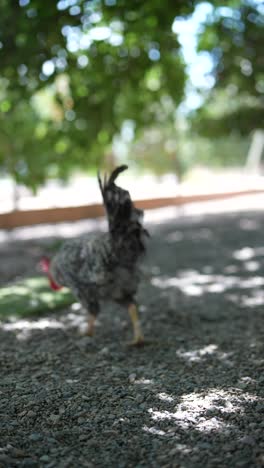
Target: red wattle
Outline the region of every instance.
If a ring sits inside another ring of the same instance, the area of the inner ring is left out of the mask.
[[[53,278],[50,272],[50,259],[47,257],[42,257],[40,264],[42,271],[47,274],[49,281],[51,289],[52,289],[55,291],[61,290],[63,286],[61,286],[58,284],[56,282]]]
[[[53,279],[50,274],[48,274],[49,282],[50,282],[50,286],[54,291],[58,291],[58,290],[62,289],[62,286],[58,285]]]

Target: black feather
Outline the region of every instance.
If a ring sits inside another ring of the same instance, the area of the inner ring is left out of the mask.
[[[143,212],[135,207],[131,199],[129,192],[116,185],[115,182],[118,176],[128,168],[125,164],[116,168],[107,180],[106,176],[103,183],[98,172],[98,180],[106,211],[109,225],[109,231],[112,238],[114,248],[119,250],[119,254],[130,259],[135,258],[145,251],[144,237],[149,235],[147,231],[143,227],[141,223],[143,216]]]
[[[120,173],[121,173],[128,169],[128,166],[127,165],[124,165],[117,167],[112,173],[109,179],[108,183],[110,184],[114,182]]]

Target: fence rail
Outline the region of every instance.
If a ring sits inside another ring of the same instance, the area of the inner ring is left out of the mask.
[[[27,210],[20,211],[20,210],[0,214],[0,229],[10,229],[18,227],[42,224],[48,224],[98,218],[104,216],[104,208],[102,204],[92,204],[83,206],[54,208]],[[181,195],[174,197],[161,198],[137,200],[135,204],[139,209],[149,210],[172,206],[179,206],[194,203],[220,200],[247,195],[264,194],[264,189],[252,189],[229,192],[187,195]]]

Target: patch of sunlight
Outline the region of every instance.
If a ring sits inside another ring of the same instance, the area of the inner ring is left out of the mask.
[[[217,283],[217,282],[210,285],[206,288],[206,292],[213,293],[220,293],[225,291],[226,289],[226,285],[223,283]]]
[[[257,271],[260,267],[260,263],[256,261],[247,261],[244,266],[246,270],[252,272]]]
[[[221,419],[221,414],[232,413],[239,411],[240,413],[243,412],[243,406],[245,403],[257,401],[258,397],[248,393],[237,394],[235,390],[225,391],[227,390],[217,389],[211,389],[206,393],[192,393],[182,396],[181,403],[176,406],[174,412],[150,408],[148,412],[154,421],[159,421],[168,420],[177,422],[177,425],[185,429],[191,427],[203,432],[221,431],[221,430],[231,428],[230,424]],[[217,418],[213,413],[216,409],[218,416]]]
[[[225,360],[225,361],[229,360],[233,353],[229,353],[223,352],[219,350],[217,345],[211,344],[199,349],[188,351],[181,349],[176,350],[176,355],[181,358],[184,359],[189,362],[199,362],[201,361],[208,356],[212,355],[219,360]],[[229,364],[231,364],[230,361]]]
[[[155,427],[151,427],[143,426],[143,430],[146,432],[151,433],[149,434],[159,435],[163,436],[166,435],[166,432],[162,430],[156,429]]]
[[[201,296],[203,293],[203,288],[199,287],[201,286],[193,285],[186,285],[182,290],[184,293],[185,294],[189,296]]]
[[[240,287],[243,289],[255,288],[264,285],[264,278],[259,276],[256,276],[245,280],[241,280],[240,283]]]
[[[240,303],[245,307],[253,307],[260,306],[264,304],[264,294],[262,289],[260,290],[254,291],[254,295],[250,296],[242,296],[240,299]]]
[[[164,393],[159,393],[157,396],[160,400],[165,401],[171,402],[174,401],[174,398],[167,394],[163,392]]]
[[[249,247],[245,247],[243,248],[238,250],[233,253],[233,258],[235,258],[237,260],[242,260],[240,261],[248,260],[255,256],[255,254],[254,249],[253,249]]]
[[[153,379],[149,379],[141,378],[139,379],[135,379],[134,382],[135,384],[148,385],[153,385],[154,383]]]
[[[158,421],[166,419],[172,419],[175,417],[175,413],[170,412],[165,410],[166,411],[162,411],[154,410],[151,408],[148,411],[150,415],[151,414],[153,420],[158,420]]]
[[[202,357],[209,355],[215,354],[218,348],[218,346],[213,344],[210,344],[201,349],[189,351],[184,351],[180,349],[176,351],[177,356],[185,359],[189,361],[190,362],[201,361]]]
[[[166,277],[161,277],[155,278],[155,277],[151,279],[151,283],[152,285],[162,289],[177,287],[178,288],[187,295],[196,296],[202,295],[203,291],[203,289],[198,285],[196,285],[189,281],[188,279],[184,280],[182,278],[174,277],[170,278]]]
[[[233,252],[233,258],[237,259],[235,260],[246,261],[250,260],[254,257],[260,256],[264,256],[264,247],[255,247],[254,249],[250,247],[244,247],[244,248],[237,250]]]
[[[81,304],[77,302],[76,302],[71,305],[71,309],[74,311],[77,311],[81,309]]]
[[[54,328],[52,329],[60,328],[64,328],[63,324],[58,321],[54,319],[51,319],[43,318],[41,319],[32,321],[26,320],[17,320],[10,323],[6,323],[0,324],[0,329],[4,330],[5,331],[15,331],[28,330],[26,331],[35,330],[43,330],[47,328]]]
[[[245,279],[235,275],[226,275],[203,274],[194,270],[187,270],[179,272],[178,276],[172,277],[163,276],[161,277],[151,277],[151,284],[161,289],[173,288],[177,288],[185,294],[189,296],[200,296],[205,293],[221,293],[232,288],[245,289],[256,288],[264,285],[264,278],[257,276]]]
[[[251,293],[250,295],[240,294],[230,294],[228,297],[229,300],[234,303],[246,308],[250,308],[264,305],[264,293],[262,288],[260,289],[254,289]]]
[[[218,418],[216,417],[214,417],[209,420],[199,422],[196,427],[200,432],[205,432],[218,431],[223,429],[224,428],[231,427],[231,425],[228,425],[222,421]]]

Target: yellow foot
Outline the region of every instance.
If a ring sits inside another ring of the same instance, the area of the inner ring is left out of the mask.
[[[134,338],[130,343],[129,341],[128,346],[139,347],[144,346],[146,342],[145,341],[145,340],[143,336],[141,336]]]
[[[155,345],[159,344],[159,341],[150,339],[145,339],[144,337],[140,337],[142,338],[135,340],[137,339],[132,340],[131,342],[127,343],[127,346],[132,347],[143,347],[148,346]]]
[[[80,333],[80,336],[86,337],[84,336],[93,337],[94,335],[94,330],[86,327],[87,328],[82,328],[79,333]]]
[[[95,329],[95,325],[96,317],[94,315],[90,315],[90,317],[88,321],[87,328],[85,330],[84,334],[87,336],[92,337],[94,334]]]

